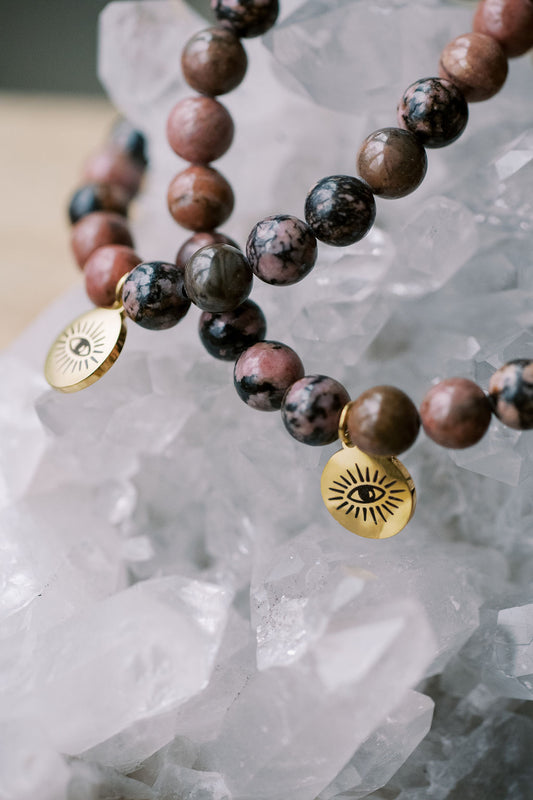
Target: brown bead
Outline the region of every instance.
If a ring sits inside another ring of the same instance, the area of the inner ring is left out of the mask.
[[[357,155],[357,166],[360,177],[369,185],[373,193],[384,198],[398,198],[403,197],[415,190],[423,180],[427,169],[427,156],[424,148],[415,136],[409,132],[398,128],[384,128],[374,132],[365,139]]]
[[[493,374],[489,383],[489,393],[494,412],[501,421],[509,427],[519,430],[528,430],[533,428],[533,361],[526,359],[517,359],[507,363]]]
[[[247,67],[247,55],[240,41],[234,33],[227,29],[212,27],[199,32],[190,39],[185,46],[182,55],[182,68],[185,79],[192,88],[203,94],[215,96],[230,92],[240,84],[245,75]]]
[[[421,405],[420,412],[423,427],[427,435],[434,441],[442,446],[454,449],[462,449],[475,445],[484,435],[491,421],[491,406],[488,398],[477,384],[465,378],[451,378],[440,382],[431,388],[425,396]]]
[[[517,57],[528,51],[533,45],[533,2],[529,0],[482,0],[478,4],[473,21],[473,31],[486,34],[497,40],[501,45],[507,57]]]
[[[230,185],[218,171],[211,167],[196,165],[188,168],[174,177],[168,189],[168,205],[170,212],[176,221],[185,228],[195,231],[210,231],[224,223],[230,217],[234,204],[234,196]]]
[[[116,286],[121,277],[129,272],[143,260],[131,248],[121,245],[108,245],[97,249],[88,258],[84,267],[84,276],[87,295],[94,304],[101,307],[112,306],[115,301],[115,292]]]
[[[85,182],[115,184],[124,188],[128,193],[129,197],[133,197],[138,192],[142,179],[144,171],[143,167],[117,146],[110,144],[95,152],[87,159],[82,170],[82,177]]]
[[[221,157],[230,147],[233,139],[234,131],[234,124],[231,116],[224,106],[213,98],[209,97],[196,96],[186,98],[175,105],[169,115],[167,122],[167,139],[173,150],[182,158],[193,163],[207,164]]]
[[[176,266],[183,270],[191,257],[200,249],[205,246],[215,244],[228,244],[237,249],[240,249],[237,243],[229,237],[217,231],[210,232],[199,232],[188,238],[183,244],[179,250],[176,257]]]
[[[447,44],[442,52],[439,65],[439,74],[441,78],[448,79],[458,87],[468,102],[476,102],[486,100],[493,96],[502,88],[508,73],[508,62],[502,47],[494,38],[481,33],[468,33],[457,37]]]
[[[84,217],[73,226],[71,233],[71,246],[75,259],[82,269],[90,255],[97,249],[106,245],[119,244],[133,247],[133,241],[126,220],[118,214],[110,212],[94,212]]]
[[[420,419],[417,409],[409,397],[400,389],[390,386],[376,386],[362,393],[356,400],[349,404],[345,420],[346,433],[349,441],[368,454],[380,456],[398,455],[408,449],[416,440],[420,426]]]

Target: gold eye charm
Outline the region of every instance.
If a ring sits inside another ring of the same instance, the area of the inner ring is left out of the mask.
[[[95,308],[80,316],[64,329],[51,346],[45,362],[45,377],[52,387],[60,391],[68,393],[80,390],[92,384],[105,374],[117,359],[123,347],[126,336],[126,325],[122,308]]]
[[[344,448],[333,455],[324,468],[321,481],[321,493],[327,509],[337,522],[352,532],[365,538],[380,539],[389,538],[399,533],[412,518],[416,505],[416,492],[413,480],[406,468],[396,457],[380,457],[368,455],[347,442],[344,427],[344,412],[339,427],[339,434]]]

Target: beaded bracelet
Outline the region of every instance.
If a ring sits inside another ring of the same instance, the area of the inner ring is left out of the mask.
[[[474,17],[473,32],[457,37],[442,50],[438,78],[421,79],[407,88],[398,106],[398,127],[377,130],[365,139],[357,156],[358,178],[343,174],[324,177],[310,190],[305,203],[305,222],[289,215],[275,215],[258,222],[249,235],[245,255],[232,240],[215,230],[232,214],[234,193],[225,178],[209,164],[226,153],[233,139],[233,120],[216,97],[237,87],[244,77],[248,61],[240,39],[260,35],[273,26],[279,11],[277,0],[211,0],[219,25],[196,34],[185,46],[182,58],[184,78],[201,95],[180,101],[169,114],[166,135],[174,152],[193,163],[173,179],[168,190],[168,209],[177,222],[194,233],[179,250],[175,264],[160,262],[140,263],[123,216],[138,187],[146,164],[142,135],[123,124],[114,130],[109,147],[88,162],[83,177],[92,182],[76,192],[70,204],[73,252],[84,271],[88,295],[99,308],[80,316],[59,336],[48,354],[45,373],[53,387],[68,393],[88,386],[104,374],[119,356],[126,336],[125,317],[151,330],[170,328],[183,318],[192,302],[201,309],[200,337],[208,352],[218,359],[235,361],[234,382],[239,396],[253,408],[265,411],[280,410],[286,430],[298,441],[311,445],[331,444],[338,436],[343,446],[326,464],[320,485],[327,509],[342,526],[366,538],[388,538],[398,533],[412,517],[416,503],[415,483],[397,456],[414,444],[421,424],[429,437],[442,446],[457,449],[473,446],[485,435],[494,412],[503,423],[515,429],[533,429],[533,360],[519,359],[506,364],[491,377],[488,396],[472,380],[452,377],[431,387],[418,410],[408,396],[393,386],[376,386],[351,401],[343,385],[324,375],[306,376],[298,355],[284,343],[265,340],[267,322],[258,306],[249,299],[253,275],[274,286],[291,285],[303,279],[317,263],[317,239],[334,246],[348,246],[362,239],[372,227],[376,213],[374,195],[388,199],[404,197],[419,186],[427,172],[426,148],[444,147],[459,138],[468,122],[468,103],[488,99],[498,92],[507,77],[507,58],[521,55],[533,46],[533,5],[526,0],[480,0]]]

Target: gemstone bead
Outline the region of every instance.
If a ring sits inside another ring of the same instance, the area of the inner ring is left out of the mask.
[[[517,57],[527,52],[533,45],[533,3],[529,0],[482,0],[477,6],[473,21],[473,31],[486,34],[497,40],[502,46],[506,55],[510,57]]]
[[[440,382],[429,390],[422,401],[420,412],[423,427],[427,435],[438,444],[453,449],[463,449],[474,445],[483,437],[491,421],[491,408],[488,398],[477,384],[465,378],[451,378]]]
[[[237,36],[248,38],[259,36],[269,30],[275,23],[279,13],[279,0],[211,0],[211,6],[217,19],[222,26],[230,28]]]
[[[205,311],[201,314],[199,324],[199,335],[202,343],[211,356],[221,360],[235,361],[243,351],[265,338],[266,332],[266,320],[262,311],[253,301],[247,300],[232,311],[217,314]]]
[[[322,179],[312,188],[307,197],[305,207],[305,216],[307,222],[317,239],[334,246],[348,246],[362,239],[372,227],[376,213],[374,197],[369,187],[358,178],[342,175],[334,175]]]
[[[215,96],[227,93],[236,88],[244,78],[247,67],[247,55],[240,41],[232,31],[226,29],[213,27],[200,31],[191,38],[185,46],[182,55],[182,67],[184,78],[191,87],[200,93],[211,96]]]
[[[133,247],[133,241],[126,220],[116,213],[96,211],[86,215],[73,226],[71,233],[71,247],[78,265],[82,268],[91,254],[98,248],[106,245],[117,244]]]
[[[131,158],[136,163],[144,169],[147,165],[148,161],[147,148],[147,142],[146,138],[142,132],[132,126],[130,122],[125,118],[119,117],[113,126],[110,133],[110,139],[116,147]]]
[[[74,194],[70,202],[68,211],[70,222],[74,224],[80,219],[90,213],[97,211],[111,211],[126,216],[130,197],[123,187],[112,184],[89,184],[79,188]]]
[[[167,120],[167,139],[172,149],[182,158],[196,164],[207,164],[221,157],[230,148],[234,134],[234,124],[231,116],[225,107],[214,98],[202,96],[186,98],[177,103],[171,111]]]
[[[420,426],[420,418],[416,407],[408,396],[398,388],[384,385],[374,387],[364,392],[349,405],[345,420],[346,432],[349,442],[370,455],[385,456],[399,455],[413,445],[418,435]]]
[[[268,411],[280,410],[286,390],[295,382],[304,376],[304,367],[299,357],[293,349],[277,341],[264,341],[256,344],[244,351],[236,362],[234,370],[234,385],[241,399],[251,407],[257,410]]]
[[[446,45],[441,54],[439,66],[439,73],[441,77],[449,80],[458,87],[468,102],[476,102],[488,99],[496,94],[502,87],[505,82],[508,72],[508,62],[502,47],[494,38],[481,33],[468,33],[457,37]]]
[[[448,80],[436,78],[427,78],[411,84],[405,92],[398,106],[398,122],[400,126],[414,134],[425,147],[438,148],[448,145],[458,139],[465,129],[468,119],[468,106],[460,90]]]
[[[131,198],[138,192],[144,172],[144,167],[135,161],[117,145],[112,143],[93,153],[86,161],[82,170],[82,178],[85,183],[100,183],[115,184],[123,187],[128,193]]]
[[[136,254],[132,248],[120,245],[111,245],[97,248],[87,260],[84,267],[84,276],[87,295],[94,304],[101,307],[111,307],[115,301],[115,289],[120,278],[142,262],[141,258]]]
[[[246,247],[247,256],[254,274],[266,283],[284,286],[296,283],[305,277],[315,265],[317,257],[317,244],[316,239],[308,225],[294,216],[285,215],[269,216],[256,224],[249,235]]]
[[[176,266],[184,270],[188,261],[198,250],[207,245],[212,244],[228,244],[235,248],[240,249],[237,243],[229,237],[217,231],[199,232],[188,238],[183,244],[179,250],[176,257]]]
[[[528,430],[533,428],[533,361],[526,359],[517,359],[507,363],[493,374],[489,383],[489,395],[493,410],[497,417],[507,426],[519,430]]]
[[[220,313],[233,310],[243,303],[251,292],[253,278],[252,271],[244,254],[238,249],[226,244],[216,244],[205,246],[196,252],[189,260],[185,268],[185,288],[188,296],[201,310]]]
[[[174,265],[162,262],[148,262],[140,264],[134,268],[125,281],[122,292],[122,299],[125,312],[133,321],[145,328],[152,330],[160,330],[172,327],[178,323],[186,314],[190,306],[190,302],[185,293],[182,273]]]
[[[209,231],[224,223],[232,213],[234,204],[234,196],[231,186],[227,181],[218,171],[211,167],[198,165],[193,165],[175,176],[169,186],[167,199],[170,213],[181,226],[194,231]]]
[[[338,439],[338,429],[341,412],[350,399],[346,389],[334,379],[321,375],[314,375],[304,377],[292,384],[284,396],[281,409],[283,422],[288,432],[297,440],[305,444],[316,446],[326,445]]]
[[[360,176],[370,187],[374,194],[384,198],[400,198],[406,196],[417,188],[425,177],[427,166],[427,158],[424,148],[417,138],[409,132],[398,128],[384,128],[374,132],[365,139],[357,155],[357,167]]]

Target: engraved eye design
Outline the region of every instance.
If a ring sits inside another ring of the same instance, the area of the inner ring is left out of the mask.
[[[100,360],[98,356],[102,355],[105,338],[104,326],[101,322],[95,323],[94,321],[84,320],[75,323],[63,333],[57,343],[54,356],[57,368],[64,374],[79,372],[84,368],[88,369],[93,361],[97,366]]]
[[[403,502],[405,498],[400,495],[407,494],[407,490],[400,487],[399,482],[377,469],[371,474],[369,466],[363,472],[355,461],[353,470],[346,468],[345,472],[339,475],[337,480],[333,480],[328,489],[330,495],[327,500],[336,504],[336,511],[344,511],[345,515],[353,514],[356,519],[361,515],[364,521],[377,525],[390,519]]]

